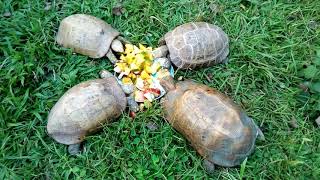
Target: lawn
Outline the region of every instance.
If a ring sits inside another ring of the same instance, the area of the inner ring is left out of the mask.
[[[303,101],[299,99],[302,90],[299,85],[304,81],[299,74],[301,68],[311,63],[316,58],[316,51],[320,44],[320,3],[315,0],[274,0],[270,1],[254,0],[213,1],[209,0],[132,0],[124,1],[125,13],[120,16],[112,15],[112,7],[116,5],[116,0],[69,1],[55,0],[49,10],[44,2],[35,0],[6,0],[0,2],[0,13],[11,12],[11,17],[0,17],[0,145],[0,179],[98,179],[112,177],[135,179],[152,179],[157,177],[163,179],[207,178],[228,179],[252,178],[261,179],[316,179],[320,177],[320,131],[314,121],[319,113],[313,107],[309,96]],[[57,100],[71,87],[83,81],[98,78],[99,71],[103,69],[113,70],[108,58],[94,59],[73,53],[69,50],[61,47],[55,43],[55,36],[61,19],[75,13],[87,13],[101,18],[119,30],[123,35],[134,43],[142,43],[155,47],[160,37],[178,25],[192,21],[205,21],[221,26],[231,39],[229,63],[190,71],[179,71],[176,75],[192,79],[218,89],[233,98],[255,121],[263,130],[266,140],[257,142],[255,151],[242,166],[231,168],[217,167],[213,174],[208,175],[202,165],[202,159],[184,138],[165,121],[159,104],[155,103],[150,109],[137,114],[137,118],[133,120],[125,113],[116,121],[104,127],[100,132],[86,138],[83,152],[77,156],[68,155],[66,146],[57,143],[46,134],[46,126],[48,113]],[[150,122],[157,123],[157,129],[153,132],[145,126]]]

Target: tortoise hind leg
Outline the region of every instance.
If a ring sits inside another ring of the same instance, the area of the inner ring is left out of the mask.
[[[222,64],[225,64],[229,62],[229,58],[227,56],[223,61],[222,59]]]
[[[76,143],[78,144],[72,144],[68,146],[68,151],[70,155],[75,155],[80,154],[81,150],[81,145],[82,147],[81,143]]]
[[[212,174],[214,172],[215,168],[215,167],[214,163],[206,159],[204,159],[203,162],[203,166],[206,171],[208,174]]]
[[[266,140],[264,135],[260,128],[256,125],[257,130],[258,134],[258,136],[259,140],[265,141]]]

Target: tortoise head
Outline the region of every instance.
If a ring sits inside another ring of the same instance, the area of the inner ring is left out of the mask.
[[[173,78],[170,74],[168,70],[166,69],[161,69],[158,73],[158,78],[160,82],[161,86],[163,86],[163,87],[167,92],[175,89],[176,88],[175,86],[175,82]]]

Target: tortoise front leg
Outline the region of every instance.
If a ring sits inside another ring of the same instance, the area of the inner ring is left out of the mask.
[[[169,52],[168,47],[166,45],[162,45],[164,46],[161,46],[157,48],[152,51],[153,58],[159,58],[166,57],[166,56]]]
[[[121,36],[119,36],[115,39],[119,40],[122,44],[132,44],[130,41],[125,38]]]
[[[118,61],[118,60],[114,54],[113,53],[111,49],[110,48],[106,55],[106,57],[110,60],[112,64],[116,64]]]

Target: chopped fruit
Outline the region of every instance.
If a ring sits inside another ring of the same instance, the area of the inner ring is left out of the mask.
[[[136,83],[136,87],[139,89],[144,89],[144,81],[139,77],[138,79],[137,77]]]
[[[140,111],[143,111],[144,107],[145,107],[144,104],[145,103],[142,103],[138,106],[140,107]]]
[[[145,100],[144,103],[144,107],[149,108],[152,106],[151,102],[147,100]]]
[[[164,76],[170,74],[169,70],[164,71],[160,63],[156,60],[154,61],[152,54],[152,48],[139,44],[138,47],[131,44],[126,44],[124,52],[120,55],[120,59],[115,65],[114,70],[118,75],[118,79],[121,80],[122,86],[123,88],[128,86],[127,90],[127,94],[131,93],[134,99],[134,101],[142,103],[140,109],[143,109],[143,107],[150,107],[152,101],[160,97],[165,93],[164,89],[160,84],[158,80],[158,76]]]
[[[123,79],[122,77],[122,83],[125,84],[133,84],[132,80],[129,78],[128,77],[124,77]]]
[[[125,52],[123,53],[127,54],[131,54],[129,53],[133,52],[134,47],[132,47],[134,46],[130,44],[126,44],[125,47]]]
[[[152,93],[148,92],[146,93],[144,93],[144,97],[147,98],[148,101],[152,102],[155,98],[155,97]]]
[[[153,74],[152,68],[149,66],[148,66],[144,68],[147,73],[149,74]]]
[[[120,73],[122,71],[119,66],[116,66],[114,69],[115,72]]]
[[[144,95],[145,94],[141,91],[136,90],[134,93],[134,97],[136,102],[144,102],[145,98]]]
[[[161,67],[159,63],[153,63],[151,67],[151,73],[154,74],[158,71]]]
[[[169,73],[168,69],[160,69],[157,74],[159,79],[164,78],[162,77],[170,76],[170,71]]]
[[[141,73],[141,78],[144,80],[146,80],[150,78],[150,76],[147,72],[143,70]]]
[[[161,93],[159,89],[153,88],[149,88],[144,91],[146,93],[151,93],[156,96],[156,97],[160,95],[160,93]]]
[[[129,75],[129,74],[131,70],[129,67],[125,67],[124,72],[125,75]]]
[[[131,112],[130,110],[129,115],[133,120],[136,116],[136,113],[132,111]]]

